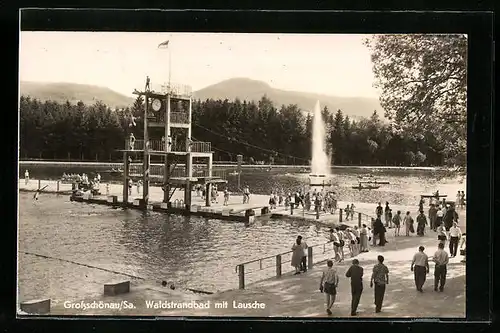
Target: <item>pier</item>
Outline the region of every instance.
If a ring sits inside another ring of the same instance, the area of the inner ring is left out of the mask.
[[[46,186],[40,195],[44,193],[66,195],[74,201],[90,204],[96,204],[133,209],[157,211],[170,214],[200,216],[250,224],[254,222],[256,218],[271,218],[310,223],[328,226],[347,225],[351,226],[365,224],[370,226],[373,208],[371,204],[356,203],[357,208],[353,219],[346,219],[344,209],[338,209],[334,214],[321,212],[318,217],[314,210],[306,211],[301,207],[292,209],[279,206],[272,211],[268,203],[269,199],[268,195],[251,194],[249,203],[243,204],[242,193],[231,194],[227,206],[223,206],[223,192],[219,191],[217,202],[206,206],[206,199],[196,196],[196,192],[191,193],[192,202],[187,210],[184,201],[185,195],[182,190],[174,193],[170,199],[170,204],[163,203],[163,189],[158,186],[150,186],[148,204],[144,204],[142,192],[138,194],[135,187],[132,188],[132,195],[128,195],[125,202],[123,196],[123,188],[121,184],[111,184],[101,183],[98,189],[101,195],[85,195],[81,197],[72,197],[72,184],[54,180],[42,180],[32,179],[26,184],[24,179],[20,179],[17,186],[21,192],[35,192]],[[344,206],[351,202],[338,201],[338,205]],[[106,188],[110,190],[106,195]]]

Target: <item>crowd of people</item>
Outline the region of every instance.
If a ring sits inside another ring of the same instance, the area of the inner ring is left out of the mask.
[[[343,230],[339,228],[329,228],[328,239],[333,245],[333,258],[327,261],[327,266],[322,275],[320,282],[320,292],[326,294],[326,311],[328,315],[332,315],[332,308],[335,302],[340,278],[334,264],[344,261],[347,250],[352,262],[345,275],[351,281],[351,316],[357,315],[357,310],[363,290],[363,267],[361,267],[359,259],[355,258],[358,254],[369,251],[370,242],[373,238],[372,246],[384,246],[387,242],[385,235],[387,228],[395,228],[394,237],[400,236],[399,231],[401,224],[405,229],[405,235],[410,236],[415,233],[414,220],[409,211],[403,216],[400,210],[392,217],[390,205],[387,201],[384,209],[380,202],[375,210],[376,218],[373,218],[371,228],[364,223],[360,229],[358,226],[348,227]],[[460,255],[465,256],[461,262],[465,262],[466,250],[466,242],[465,235],[458,225],[459,218],[453,204],[449,204],[431,201],[428,216],[421,208],[416,218],[416,232],[418,236],[425,236],[426,228],[430,223],[429,229],[437,232],[437,249],[431,258],[425,252],[425,246],[419,246],[417,251],[409,262],[409,269],[413,272],[415,288],[418,292],[423,293],[423,289],[427,276],[430,272],[430,262],[434,262],[434,275],[433,291],[438,292],[443,292],[445,287],[449,259],[457,256],[460,248]],[[382,255],[378,255],[377,262],[374,266],[370,278],[370,285],[374,290],[375,313],[382,312],[383,301],[386,287],[389,283],[389,270]],[[296,275],[307,271],[307,244],[302,236],[298,236],[292,247],[292,260],[291,264],[295,269]],[[449,252],[444,251],[447,241],[449,246]],[[437,211],[443,212],[438,216]]]

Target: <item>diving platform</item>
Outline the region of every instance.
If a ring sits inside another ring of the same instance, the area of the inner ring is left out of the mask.
[[[192,201],[192,189],[195,184],[204,184],[207,195],[206,206],[210,206],[211,202],[210,198],[212,185],[226,183],[225,176],[212,172],[213,153],[211,143],[198,141],[192,138],[192,94],[190,89],[185,86],[172,84],[152,87],[148,76],[144,91],[134,90],[133,94],[144,98],[144,112],[140,117],[143,121],[143,129],[136,128],[135,117],[131,116],[130,131],[125,140],[124,148],[117,151],[123,153],[123,201],[128,202],[129,193],[135,179],[140,186],[138,178],[142,179],[144,205],[148,206],[150,181],[162,184],[163,194],[163,203],[168,205],[176,189],[184,189],[184,208],[189,211]],[[155,162],[161,160],[161,165],[151,165],[151,157]],[[142,159],[142,166],[132,162],[140,158]]]

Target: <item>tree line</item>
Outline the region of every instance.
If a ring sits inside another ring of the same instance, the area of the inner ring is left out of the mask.
[[[308,164],[311,158],[312,115],[303,111],[296,105],[276,107],[271,100],[264,96],[260,101],[199,100],[193,101],[193,117],[192,140],[212,142],[215,161],[236,161],[236,154],[242,154],[247,163]],[[69,102],[61,103],[51,101],[43,102],[23,95],[20,100],[20,159],[33,159],[121,161],[122,155],[116,151],[124,148],[125,139],[133,132],[137,139],[142,137],[142,117],[144,113],[144,101],[139,97],[132,107],[124,109],[112,109],[101,102],[89,106],[80,101],[75,105]],[[445,163],[446,143],[429,132],[418,135],[408,135],[389,122],[382,120],[376,110],[369,119],[351,119],[340,110],[332,112],[325,107],[322,112],[327,131],[327,147],[335,165],[400,165],[439,166]],[[137,116],[135,127],[129,127],[131,115]]]

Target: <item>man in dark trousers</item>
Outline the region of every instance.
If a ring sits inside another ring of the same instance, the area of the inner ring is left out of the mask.
[[[376,313],[380,313],[382,307],[386,286],[389,282],[389,271],[387,267],[383,263],[385,258],[380,254],[377,259],[378,259],[378,263],[374,266],[372,276],[371,275],[370,287],[374,287],[374,294],[376,310]]]
[[[363,288],[362,278],[363,276],[363,268],[359,266],[359,262],[358,259],[353,259],[352,264],[346,273],[346,277],[351,278],[351,292],[352,296],[351,309],[351,316],[355,316],[357,313],[357,309],[362,294]]]
[[[447,266],[449,259],[448,254],[444,250],[444,246],[443,242],[438,244],[438,249],[435,253],[433,257],[433,261],[435,262],[434,281],[434,290],[438,292],[438,285],[441,293],[444,289],[445,281],[446,283]]]
[[[429,271],[428,256],[424,252],[425,248],[421,245],[418,250],[419,250],[414,256],[411,265],[411,270],[414,274],[415,283],[417,291],[424,292],[422,288],[424,283],[426,279],[426,275]]]

